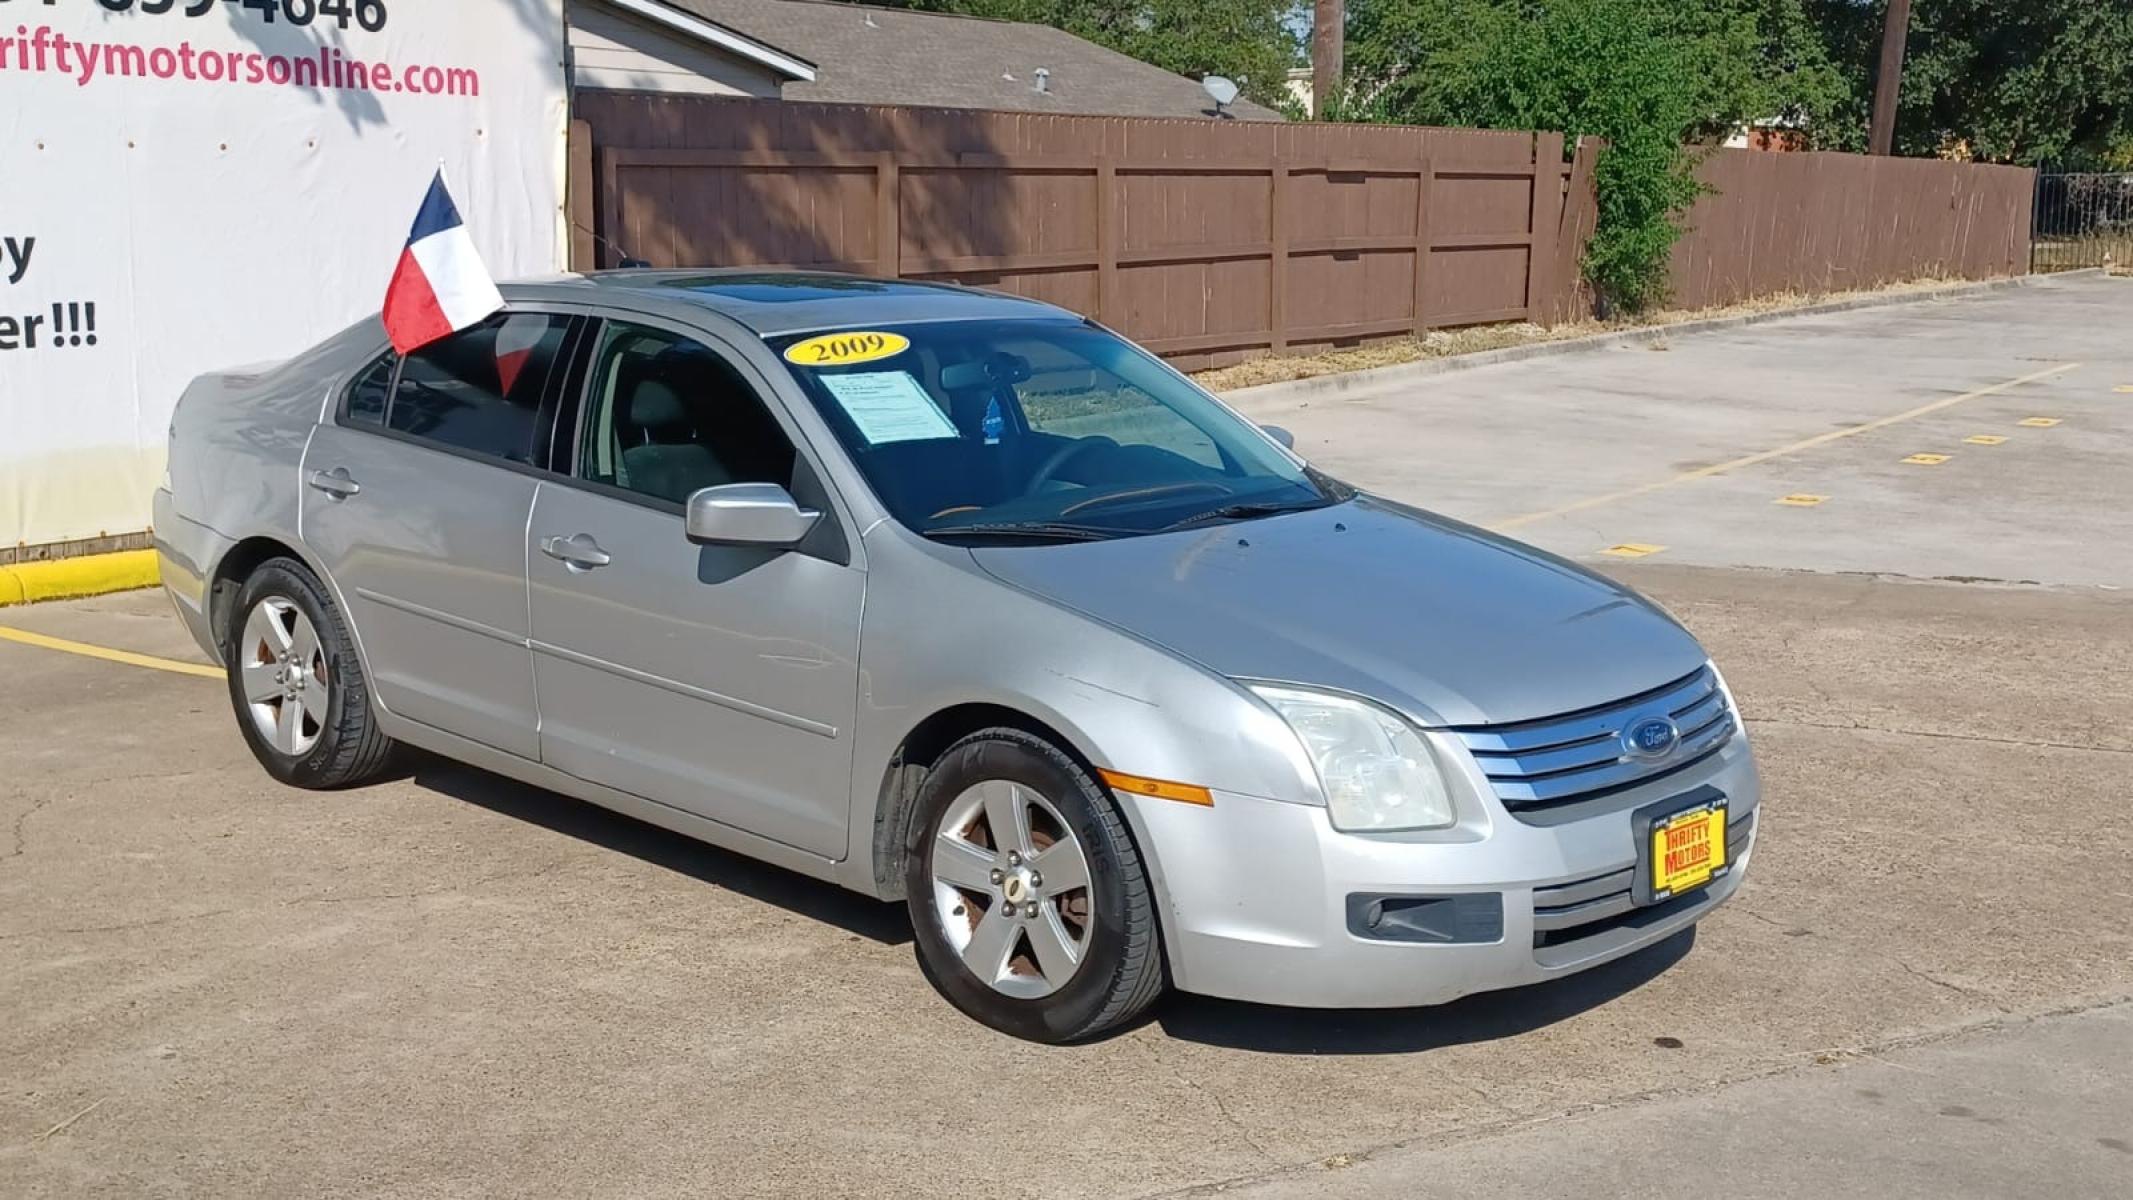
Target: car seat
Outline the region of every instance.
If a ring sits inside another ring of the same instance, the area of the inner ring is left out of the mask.
[[[699,439],[687,409],[675,389],[661,378],[646,378],[634,384],[627,407],[629,429],[621,456],[621,475],[631,491],[680,503],[699,489],[735,482],[716,456]]]

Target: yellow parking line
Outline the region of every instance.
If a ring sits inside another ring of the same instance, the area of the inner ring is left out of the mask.
[[[2079,362],[2070,362],[1997,384],[1932,402],[1858,426],[1826,432],[1787,445],[1614,492],[1494,522],[1489,527],[1501,531],[1648,494],[1672,486],[1714,476],[1897,424],[1972,400],[1979,399],[2070,372],[2084,365]]]
[[[1610,556],[1624,558],[1641,558],[1663,552],[1667,547],[1659,545],[1631,543],[1625,543],[1606,548],[1601,553]]]
[[[151,656],[53,637],[0,625],[0,640],[121,664],[219,680],[225,677],[224,671],[217,667]]]
[[[1951,460],[1951,455],[1932,453],[1917,453],[1904,458],[1902,462],[1913,465],[1930,466],[1941,465]]]
[[[1968,437],[1964,439],[1966,443],[1985,446],[1994,446],[2003,444],[2009,440],[2007,437],[1998,435],[1985,435],[1981,434]]]
[[[1811,507],[1820,505],[1829,498],[1825,495],[1798,493],[1781,497],[1774,502],[1779,505],[1797,507]]]
[[[2023,427],[2038,428],[2049,428],[2061,424],[2061,418],[2036,416],[2021,420],[2017,423]]]

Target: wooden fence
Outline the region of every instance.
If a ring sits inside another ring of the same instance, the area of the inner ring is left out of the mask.
[[[783,266],[951,280],[1028,295],[1092,315],[1185,366],[1217,365],[1259,353],[1300,351],[1447,326],[1510,320],[1559,321],[1577,301],[1577,261],[1591,224],[1591,144],[1565,165],[1561,134],[1042,115],[580,92],[572,132],[573,266],[614,266],[623,253],[663,266]]]
[[[1671,273],[1672,305],[1704,309],[1785,292],[1812,294],[1866,288],[1921,278],[1982,279],[2027,273],[2035,172],[2024,168],[1824,153],[1775,153],[1721,149],[1701,164],[1698,177],[1712,190],[1686,215],[1687,232],[1674,248]]]
[[[624,254],[662,266],[803,267],[964,282],[1030,296],[1092,315],[1188,368],[1477,323],[1527,319],[1548,325],[1591,313],[1578,268],[1597,217],[1593,180],[1600,144],[1582,141],[1566,165],[1561,134],[1404,127],[1081,117],[584,91],[577,95],[569,160],[574,269],[617,265]],[[1926,277],[1987,278],[2026,271],[2034,174],[2026,169],[1857,156],[1718,150],[1699,169],[1711,191],[1694,206],[1672,260],[1672,303],[1698,309],[1780,292],[1823,293]]]

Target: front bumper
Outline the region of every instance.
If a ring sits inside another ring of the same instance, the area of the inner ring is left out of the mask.
[[[1143,798],[1129,800],[1167,906],[1164,927],[1175,984],[1184,991],[1256,1002],[1305,1007],[1394,1007],[1443,1003],[1468,994],[1542,982],[1589,969],[1663,940],[1694,923],[1738,891],[1751,862],[1760,814],[1760,785],[1747,740],[1737,735],[1723,750],[1683,773],[1617,794],[1600,814],[1548,827],[1522,822],[1491,801],[1486,829],[1462,841],[1345,834],[1333,829],[1323,808],[1217,793],[1213,807],[1196,807]],[[1637,864],[1633,811],[1706,788],[1723,793],[1728,805],[1730,870],[1707,887],[1666,904],[1634,908],[1625,895]],[[1487,911],[1486,896],[1501,897],[1501,925],[1467,922],[1459,941],[1428,942],[1359,935],[1351,926],[1351,896],[1474,897],[1473,911]]]

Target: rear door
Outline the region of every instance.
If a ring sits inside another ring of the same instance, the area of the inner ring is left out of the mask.
[[[713,338],[656,324],[618,321],[599,328],[583,394],[574,479],[541,484],[527,532],[532,642],[542,717],[541,753],[550,766],[829,858],[842,858],[846,845],[864,572],[855,564],[847,527],[760,376]],[[777,482],[824,516],[806,542],[790,550],[695,545],[686,538],[682,502],[698,488],[741,482]]]
[[[301,534],[335,580],[364,650],[377,699],[392,713],[531,760],[538,758],[538,724],[528,631],[524,533],[540,478],[548,462],[564,348],[579,321],[570,315],[511,311],[400,359],[387,351],[351,384],[334,421],[316,429],[305,459]]]

